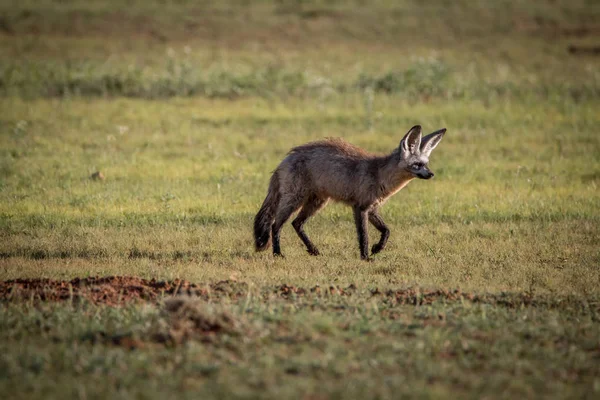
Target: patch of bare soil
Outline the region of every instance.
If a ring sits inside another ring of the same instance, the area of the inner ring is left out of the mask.
[[[158,301],[163,297],[181,294],[205,297],[224,297],[237,298],[246,292],[247,284],[233,281],[223,281],[208,285],[198,285],[185,280],[161,281],[153,279],[149,280],[135,277],[119,276],[76,278],[70,281],[63,281],[47,279],[19,279],[0,282],[0,301],[44,301],[48,302],[67,301],[77,302],[83,300],[96,304],[104,304],[114,306],[137,301]]]
[[[570,54],[577,55],[591,55],[600,56],[600,46],[589,46],[573,45],[569,45],[567,49]]]
[[[559,308],[564,309],[591,310],[600,311],[600,299],[592,297],[588,298],[573,295],[561,296],[542,294],[536,294],[529,292],[505,293],[479,293],[464,292],[458,289],[450,290],[440,289],[428,290],[424,290],[420,288],[406,288],[398,290],[388,290],[384,293],[376,289],[370,293],[375,296],[380,295],[385,296],[386,301],[396,304],[421,306],[419,305],[429,305],[438,302],[446,303],[459,302],[465,302],[487,304],[508,308],[533,307],[537,307],[555,309]]]
[[[248,283],[231,280],[226,280],[208,284],[197,284],[184,280],[176,279],[171,281],[149,280],[136,277],[120,276],[77,278],[70,281],[65,281],[46,279],[19,279],[0,282],[0,302],[59,302],[64,301],[79,302],[83,300],[95,304],[118,306],[133,302],[157,302],[176,295],[185,295],[205,300],[226,298],[235,301],[248,295]],[[360,290],[352,284],[347,287],[333,286],[317,286],[306,288],[283,284],[281,285],[262,288],[260,293],[266,301],[274,296],[286,300],[300,299],[305,297],[352,296],[380,297],[383,301],[392,305],[408,305],[419,306],[442,302],[447,303],[459,302],[482,303],[509,308],[515,308],[525,306],[551,308],[592,309],[600,312],[600,299],[594,297],[542,295],[525,292],[491,294],[466,292],[460,290],[428,289],[416,287],[382,290],[377,288]]]

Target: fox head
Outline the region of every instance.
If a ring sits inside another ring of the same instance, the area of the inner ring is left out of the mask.
[[[421,133],[422,129],[420,125],[416,125],[409,130],[401,141],[399,148],[401,159],[400,166],[414,176],[423,179],[431,179],[435,174],[428,168],[429,157],[434,148],[439,144],[446,131],[446,127],[430,134],[422,138]]]

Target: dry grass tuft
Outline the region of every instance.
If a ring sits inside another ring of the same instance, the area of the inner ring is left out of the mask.
[[[225,334],[230,335],[237,335],[240,333],[241,325],[240,321],[234,317],[221,306],[211,305],[198,298],[186,296],[178,296],[166,300],[164,303],[163,313],[165,318],[161,323],[166,321],[167,325],[155,336],[155,340],[175,344],[180,344],[190,340],[211,341],[217,335]]]

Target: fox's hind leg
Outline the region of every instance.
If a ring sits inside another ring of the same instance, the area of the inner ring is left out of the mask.
[[[308,253],[315,256],[320,254],[317,248],[311,241],[305,232],[303,226],[308,219],[315,214],[326,205],[328,199],[322,199],[312,195],[304,205],[297,217],[293,220],[292,224],[296,232],[307,248]]]
[[[370,261],[368,251],[368,234],[367,229],[369,210],[366,208],[358,206],[354,206],[353,209],[359,244],[361,259],[363,260]]]
[[[290,196],[282,198],[277,211],[272,228],[272,235],[273,255],[282,257],[280,245],[280,231],[282,226],[289,218],[302,204],[302,199]]]
[[[376,254],[383,250],[387,243],[390,233],[389,229],[379,214],[377,209],[373,209],[369,214],[369,220],[373,226],[381,232],[381,237],[379,242],[372,246],[371,250],[372,254]]]

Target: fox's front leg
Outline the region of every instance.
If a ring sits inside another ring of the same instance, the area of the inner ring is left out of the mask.
[[[384,249],[387,243],[390,233],[389,229],[381,217],[376,208],[369,213],[369,220],[376,228],[381,234],[380,240],[378,243],[374,244],[371,250],[372,254],[373,255],[378,253]]]
[[[354,206],[353,209],[359,244],[360,249],[361,259],[365,260],[369,260],[368,249],[368,233],[367,229],[368,217],[369,213],[367,209],[358,206]]]

